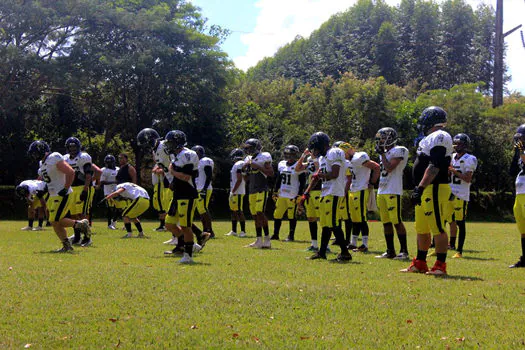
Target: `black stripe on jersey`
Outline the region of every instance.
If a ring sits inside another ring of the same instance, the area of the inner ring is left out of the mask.
[[[136,206],[140,198],[143,198],[141,197],[137,197],[124,211],[122,214],[122,217],[128,216],[127,215],[130,211],[132,209]]]
[[[434,215],[436,223],[437,226],[440,233],[445,232],[441,224],[441,217],[439,201],[439,184],[431,184],[432,188],[433,205],[434,211]]]

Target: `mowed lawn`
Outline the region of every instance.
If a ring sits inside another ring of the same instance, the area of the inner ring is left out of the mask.
[[[371,222],[370,253],[354,253],[352,263],[341,264],[328,261],[306,261],[309,236],[306,222],[299,222],[296,243],[272,242],[272,250],[257,250],[242,247],[253,241],[253,221],[247,223],[249,238],[226,237],[231,225],[227,222],[215,222],[217,238],[210,241],[191,266],[177,264],[178,258],[162,256],[169,234],[152,232],[155,222],[143,223],[150,239],[120,239],[124,231],[109,231],[103,222],[95,222],[94,245],[88,248],[76,248],[75,254],[55,254],[49,252],[61,246],[50,227],[44,232],[24,232],[19,230],[26,222],[2,221],[1,226],[0,255],[0,348],[128,348],[267,348],[271,349],[308,348],[413,348],[524,348],[525,342],[525,269],[509,269],[508,265],[516,262],[520,254],[520,237],[514,224],[469,223],[464,259],[452,259],[453,251],[449,252],[448,268],[449,276],[439,278],[423,275],[398,273],[409,263],[373,258],[385,250],[381,223]],[[414,225],[408,222],[410,254],[416,251]],[[286,238],[288,224],[285,220],[280,237]]]

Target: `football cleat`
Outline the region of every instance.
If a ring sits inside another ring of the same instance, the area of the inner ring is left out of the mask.
[[[116,227],[113,225],[108,225],[108,229],[112,230],[116,230]]]
[[[347,247],[348,250],[353,250],[357,248],[357,246],[350,244],[348,244]]]
[[[139,232],[137,236],[137,238],[149,239],[149,236],[146,236],[143,232]]]
[[[410,260],[408,253],[405,252],[401,252],[392,259],[394,260]]]
[[[409,273],[425,273],[429,270],[427,264],[427,262],[422,260],[418,260],[415,258],[413,258],[412,262],[409,267],[404,269],[400,270],[400,272]]]
[[[247,236],[245,232],[243,231],[241,231],[238,236],[242,238],[246,237]]]
[[[156,228],[152,231],[159,232],[165,232],[166,230],[166,228],[162,226],[160,226]]]
[[[346,254],[339,253],[341,254],[336,255],[338,256],[334,259],[334,261],[339,262],[347,262],[352,260],[352,255],[350,253]]]
[[[462,253],[458,252],[454,254],[452,258],[462,258]]]
[[[263,242],[262,241],[262,237],[257,237],[255,242],[252,243],[244,247],[256,248],[257,249],[261,249],[262,247]]]
[[[23,231],[32,231],[33,229],[33,227],[27,226],[20,229]]]
[[[426,272],[427,275],[431,275],[440,276],[445,275],[447,274],[446,269],[446,263],[444,262],[438,261],[437,260],[431,270]]]
[[[91,238],[89,238],[85,237],[80,243],[81,247],[88,247],[92,245],[92,241]]]
[[[318,252],[318,248],[313,246],[314,245],[312,245],[305,250],[308,252]]]
[[[65,241],[67,242],[63,242],[63,247],[59,249],[54,251],[56,253],[72,253],[74,250],[69,240]]]
[[[368,252],[368,247],[364,245],[362,245],[358,247],[353,249],[354,252],[361,252],[365,253]]]
[[[179,263],[184,264],[192,264],[194,262],[192,258],[188,253],[184,253],[183,256],[179,262]]]
[[[273,234],[270,239],[273,240],[280,240],[280,239],[279,235]]]
[[[198,244],[202,246],[203,249],[206,243],[211,237],[211,233],[207,232],[203,232],[201,235],[200,243],[199,241]]]
[[[509,268],[520,268],[525,267],[525,261],[524,257],[520,257],[520,260],[516,263],[512,265],[509,266]]]
[[[193,248],[193,253],[197,253],[201,251],[203,247],[200,245],[196,243],[194,243]]]
[[[132,232],[128,233],[121,237],[124,239],[131,238],[132,238],[132,233],[130,233]]]
[[[226,234],[224,235],[229,236],[237,236],[237,233],[233,231],[231,231]]]
[[[176,247],[172,250],[164,251],[164,255],[169,256],[182,256],[184,253],[184,248],[182,247]]]
[[[80,245],[81,240],[81,236],[75,237],[75,235],[71,235],[73,236],[69,236],[68,239],[72,245]]]
[[[294,238],[292,236],[288,236],[284,241],[285,242],[294,242]]]
[[[391,251],[387,250],[387,251],[380,255],[376,256],[375,257],[375,258],[384,259],[394,259],[396,256],[395,251]]]
[[[91,236],[91,229],[89,225],[89,221],[87,219],[83,219],[78,221],[77,221],[74,226],[76,228],[80,229],[80,232],[84,234],[86,238],[87,237],[90,238]]]
[[[178,241],[178,238],[177,237],[173,237],[169,240],[162,243],[164,244],[173,245],[177,245]]]
[[[450,245],[449,243],[448,248],[448,250],[456,250],[456,247],[454,245]]]
[[[322,255],[318,252],[316,252],[316,253],[306,259],[313,260],[323,259],[325,260],[327,259],[326,255]]]
[[[262,247],[260,248],[265,249],[271,249],[271,240],[269,236],[265,236],[264,239],[263,244],[262,242]]]
[[[44,229],[40,226],[33,228],[32,231],[41,231]]]

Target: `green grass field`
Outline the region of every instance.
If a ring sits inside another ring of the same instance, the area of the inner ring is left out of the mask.
[[[143,224],[151,239],[120,239],[123,231],[108,231],[103,222],[95,222],[94,246],[76,249],[74,254],[55,254],[49,252],[61,246],[50,227],[44,232],[24,232],[19,230],[26,222],[5,221],[1,223],[0,260],[0,348],[176,348],[269,348],[273,349],[306,348],[523,348],[525,344],[524,322],[525,300],[525,269],[509,269],[508,265],[517,261],[520,254],[519,234],[514,224],[468,223],[468,233],[463,260],[450,259],[454,252],[449,252],[448,277],[440,278],[422,275],[398,273],[409,263],[373,258],[385,249],[381,223],[371,222],[370,254],[355,253],[353,262],[345,264],[306,260],[309,237],[305,221],[298,224],[297,243],[273,242],[272,250],[256,250],[242,247],[252,241],[254,236],[245,239],[223,236],[230,228],[228,222],[215,222],[217,238],[211,241],[190,266],[179,265],[176,258],[162,256],[169,233],[153,233],[154,221]],[[407,223],[410,253],[415,253],[415,235],[412,223]],[[286,237],[288,224],[284,221],[281,236]],[[253,221],[246,224],[249,232],[253,232]]]

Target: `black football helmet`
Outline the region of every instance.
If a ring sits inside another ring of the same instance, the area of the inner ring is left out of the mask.
[[[396,130],[390,127],[385,127],[378,130],[375,136],[375,140],[376,144],[377,147],[386,148],[392,146],[394,146],[397,142],[398,137],[397,134]]]
[[[283,156],[284,160],[289,161],[296,160],[300,157],[299,156],[300,151],[298,147],[294,145],[286,145],[283,151]]]
[[[417,125],[418,131],[425,136],[432,127],[437,126],[445,127],[447,122],[447,113],[440,107],[435,106],[431,106],[423,110],[420,117],[419,117]]]
[[[42,160],[44,157],[46,153],[50,152],[50,150],[49,146],[46,142],[39,140],[38,141],[34,141],[29,147],[28,151],[28,155],[34,160]]]
[[[29,187],[26,185],[18,185],[15,190],[16,196],[20,199],[25,199],[28,197],[29,193]]]
[[[245,155],[244,151],[243,150],[239,148],[236,148],[231,151],[229,156],[232,161],[236,161],[244,159]]]
[[[137,146],[138,146],[146,150],[150,150],[154,148],[156,141],[156,140],[160,138],[160,136],[157,131],[151,128],[145,128],[140,131],[137,135]]]
[[[514,136],[513,139],[514,146],[517,148],[518,143],[525,144],[525,124],[523,124],[518,127]]]
[[[308,148],[311,153],[316,157],[318,157],[318,155],[326,155],[327,150],[330,148],[330,139],[326,133],[322,132],[315,132],[310,138],[308,144]]]
[[[167,133],[165,137],[166,144],[167,148],[170,153],[174,153],[177,150],[182,148],[186,146],[187,142],[187,139],[185,133],[179,130],[172,130]]]
[[[196,152],[200,160],[201,159],[205,156],[205,151],[203,147],[199,145],[195,145],[190,149]]]
[[[113,155],[109,154],[105,156],[104,161],[105,166],[110,169],[115,169],[116,165],[116,159]]]
[[[69,137],[65,142],[65,144],[66,152],[70,154],[71,156],[75,156],[81,152],[82,147],[81,143],[79,139],[75,137]]]
[[[456,152],[462,153],[468,151],[466,150],[470,147],[471,141],[470,137],[466,134],[462,133],[458,133],[460,134],[455,135],[453,139],[453,146]]]
[[[259,153],[262,149],[262,145],[259,139],[253,138],[249,138],[251,139],[246,140],[242,147],[247,155],[254,155]]]

